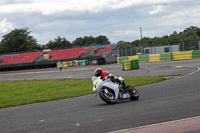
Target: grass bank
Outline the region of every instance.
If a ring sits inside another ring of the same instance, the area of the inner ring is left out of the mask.
[[[91,79],[78,80],[62,79],[60,80],[42,80],[20,81],[0,81],[0,108],[2,108],[21,105],[33,103],[41,102],[59,99],[74,97],[91,94],[93,94],[92,87],[93,87]],[[160,76],[149,76],[147,77],[129,77],[125,78],[126,83],[135,87],[159,82],[166,80],[164,77]]]

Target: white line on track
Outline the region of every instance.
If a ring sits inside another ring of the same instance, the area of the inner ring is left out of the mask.
[[[200,116],[196,116],[196,117],[187,118],[178,120],[171,121],[160,123],[148,125],[139,127],[131,128],[120,130],[115,131],[111,132],[108,133],[115,133],[127,131],[132,130],[144,128],[155,126],[162,125],[170,123],[182,121],[187,120],[195,119],[196,118],[200,118]],[[200,71],[200,68],[199,67],[195,67],[197,68],[197,70],[193,72],[183,76],[173,79],[172,80],[173,80],[184,77],[189,76],[196,73]],[[170,80],[166,80],[169,81],[170,81]]]
[[[200,71],[200,68],[199,67],[195,67],[198,69],[194,72],[190,73],[185,76],[187,76],[191,75],[199,71]]]
[[[108,132],[111,133],[116,133],[128,131],[132,130],[145,128],[150,127],[162,125],[171,123],[183,121],[195,119],[200,118],[200,116],[195,116],[197,117],[194,117],[182,119],[171,121],[160,123],[154,124],[143,126],[132,128],[125,129],[121,130],[114,131],[112,132]]]
[[[178,77],[174,79],[171,79],[173,80],[181,78],[188,76],[189,76],[196,73],[200,71],[200,68],[198,67],[196,67],[197,70],[186,75]],[[192,67],[195,68],[193,66],[186,66],[188,67]],[[170,81],[171,80],[166,80],[166,81]],[[184,66],[183,65],[183,67],[184,67]]]

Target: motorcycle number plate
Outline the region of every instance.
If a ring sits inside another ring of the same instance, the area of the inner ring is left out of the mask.
[[[95,91],[97,89],[97,85],[98,83],[97,81],[95,85],[94,86]]]
[[[130,96],[127,92],[126,94],[123,94],[123,98],[130,98]]]

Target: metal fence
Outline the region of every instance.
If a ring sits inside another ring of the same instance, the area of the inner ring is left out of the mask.
[[[124,56],[133,56],[137,54],[158,54],[167,53],[183,51],[200,50],[200,41],[197,40],[195,41],[196,40],[188,42],[180,41],[180,43],[174,44],[169,44],[169,43],[166,45],[157,45],[155,44],[151,47],[140,47],[142,46],[137,47],[133,46],[134,47],[122,48],[118,47],[118,52],[119,57]]]

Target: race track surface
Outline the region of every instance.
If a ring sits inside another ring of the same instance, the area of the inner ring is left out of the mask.
[[[196,70],[196,68],[194,67],[189,66],[189,64],[183,62],[183,64],[179,61],[175,62],[168,62],[140,63],[140,69],[132,70],[125,71],[121,70],[121,65],[116,64],[110,65],[95,66],[77,67],[70,67],[61,71],[58,69],[49,70],[43,69],[45,70],[40,69],[40,71],[34,71],[36,70],[28,71],[20,71],[16,73],[10,72],[11,73],[5,72],[1,72],[0,75],[0,81],[4,81],[23,80],[35,80],[56,79],[86,79],[90,78],[95,75],[94,74],[94,70],[99,67],[104,68],[102,69],[110,72],[117,76],[127,77],[130,76],[154,76],[159,75],[176,76],[180,76],[187,75],[187,74]],[[183,66],[178,66],[178,65],[182,65]]]
[[[200,81],[200,73],[197,68],[200,66],[200,60],[185,60],[183,61],[160,62],[154,63],[141,63],[141,70],[135,71],[127,71],[129,75],[133,74],[139,76],[140,73],[142,76],[151,75],[164,75],[164,74],[173,76],[180,75],[188,75],[183,77],[167,81],[145,86],[137,87],[140,94],[140,99],[137,101],[126,101],[120,102],[114,105],[106,105],[99,97],[95,97],[95,95],[90,95],[66,99],[47,102],[27,105],[15,107],[0,109],[0,132],[5,133],[69,133],[102,133],[148,125],[192,117],[200,116]],[[104,69],[108,68],[108,71],[119,74],[125,71],[115,69],[120,68],[118,65],[102,66]],[[94,67],[85,68],[76,68],[79,69],[89,69],[84,71],[86,72],[93,71]],[[1,78],[7,76],[8,79],[11,74],[0,76]],[[57,73],[62,73],[69,70],[66,69]],[[70,72],[74,70],[72,68]],[[79,76],[80,79],[83,76]],[[195,72],[192,74],[188,73]],[[166,72],[161,72],[162,70]],[[75,75],[77,74],[75,70]]]

